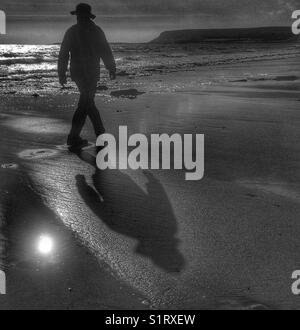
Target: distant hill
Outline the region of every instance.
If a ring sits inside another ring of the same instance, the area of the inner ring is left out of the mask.
[[[159,37],[149,43],[195,43],[212,41],[213,42],[221,41],[226,42],[239,42],[243,41],[262,42],[287,41],[300,39],[292,33],[291,27],[264,27],[260,28],[252,28],[230,29],[205,29],[183,30],[168,31],[161,33]]]

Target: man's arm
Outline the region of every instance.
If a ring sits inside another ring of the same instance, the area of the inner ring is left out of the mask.
[[[59,80],[61,85],[65,85],[67,82],[66,71],[67,73],[70,54],[70,33],[71,32],[67,31],[62,42],[59,54],[58,63],[58,72]]]
[[[110,74],[111,79],[115,79],[116,71],[116,65],[114,57],[110,46],[103,31],[100,28],[99,33],[101,48],[101,57],[107,70],[111,73]]]

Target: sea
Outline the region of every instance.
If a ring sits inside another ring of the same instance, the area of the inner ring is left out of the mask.
[[[133,85],[137,78],[146,78],[165,74],[200,70],[210,72],[213,67],[228,66],[266,61],[287,60],[300,57],[300,44],[296,42],[279,42],[267,43],[218,41],[220,42],[208,42],[193,44],[153,44],[149,43],[129,44],[116,43],[111,45],[116,59],[118,70],[118,77],[124,81]],[[10,94],[31,93],[53,93],[61,90],[57,77],[57,62],[60,45],[29,45],[13,44],[11,45],[0,45],[0,93]],[[210,84],[230,81],[234,79],[267,79],[268,72],[242,72],[242,76],[233,77],[231,69],[228,75],[215,76],[202,74],[197,80],[197,84]],[[176,85],[173,80],[174,86],[167,84],[152,84],[151,89],[158,92],[169,92]],[[107,74],[102,65],[102,79],[100,83],[104,86],[103,91],[109,86]],[[68,93],[76,92],[75,86],[71,83],[68,88]]]

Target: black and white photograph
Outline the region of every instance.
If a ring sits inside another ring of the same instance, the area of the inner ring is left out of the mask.
[[[93,310],[106,312],[99,325],[140,327],[151,325],[195,325],[201,319],[201,310],[300,310],[300,0],[82,0],[0,0],[0,310]]]

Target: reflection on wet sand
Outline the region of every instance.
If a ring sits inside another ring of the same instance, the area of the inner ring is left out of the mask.
[[[0,238],[0,244],[1,260],[0,267],[5,269],[7,277],[7,295],[1,300],[0,309],[116,309],[125,307],[134,309],[143,306],[124,285],[123,286],[100,267],[97,260],[89,254],[89,252],[78,243],[73,233],[63,226],[55,213],[44,203],[43,199],[35,190],[35,186],[23,169],[12,172],[7,172],[2,178],[0,193],[1,198],[4,191],[8,191],[7,198],[2,199],[5,223],[0,223],[0,229],[4,236]],[[114,305],[117,300],[119,305]]]
[[[39,252],[43,255],[49,255],[53,250],[54,246],[54,242],[52,237],[45,235],[41,235],[38,240],[37,248]]]

